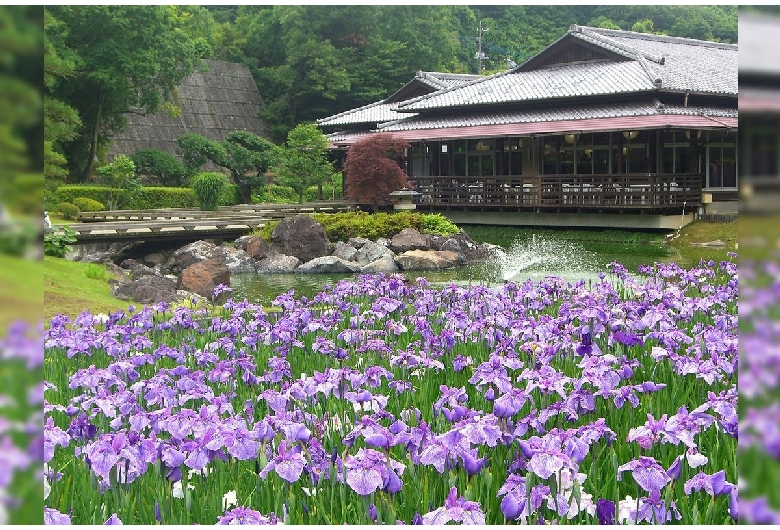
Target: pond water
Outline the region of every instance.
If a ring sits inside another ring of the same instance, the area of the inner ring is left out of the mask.
[[[719,261],[727,258],[727,250],[691,248],[681,253],[670,251],[666,246],[650,241],[663,239],[663,234],[653,235],[625,232],[612,236],[622,242],[606,241],[603,233],[580,231],[537,231],[521,228],[477,226],[465,226],[465,231],[476,241],[499,245],[506,252],[500,259],[443,271],[410,271],[403,274],[410,279],[423,277],[433,284],[462,284],[498,285],[508,281],[521,282],[530,279],[537,281],[547,276],[556,276],[573,283],[582,279],[595,281],[611,262],[617,261],[633,273],[643,264],[678,262],[682,267],[692,267],[702,259]],[[243,274],[230,276],[234,299],[269,305],[279,295],[293,290],[296,297],[312,297],[328,284],[334,284],[342,279],[357,278],[352,274]]]

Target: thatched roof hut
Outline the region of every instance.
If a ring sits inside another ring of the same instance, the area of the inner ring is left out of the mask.
[[[177,89],[177,105],[181,110],[181,116],[172,117],[163,112],[152,115],[128,114],[128,122],[125,130],[115,136],[107,157],[109,161],[119,154],[131,155],[139,150],[149,148],[160,149],[177,156],[176,138],[188,133],[196,133],[216,141],[222,141],[229,132],[236,130],[245,130],[267,138],[267,126],[258,116],[263,104],[258,88],[248,68],[240,64],[221,61],[205,60],[206,71],[199,71],[185,78]]]

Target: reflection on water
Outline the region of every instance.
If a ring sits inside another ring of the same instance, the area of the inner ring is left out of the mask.
[[[693,249],[689,252],[670,254],[662,245],[594,242],[577,242],[549,236],[539,237],[519,231],[513,239],[508,239],[505,229],[499,238],[493,239],[481,232],[479,240],[499,245],[505,250],[496,260],[443,271],[411,271],[402,273],[411,280],[421,276],[434,285],[455,283],[462,285],[476,284],[490,286],[502,284],[506,281],[521,282],[528,280],[538,281],[548,276],[556,276],[574,284],[578,280],[596,281],[600,273],[607,272],[607,266],[615,260],[631,271],[636,271],[639,265],[675,261],[684,267],[693,267],[701,259],[721,260],[726,258],[726,251],[707,249]],[[352,274],[243,274],[231,276],[231,285],[234,290],[233,297],[238,300],[248,299],[253,302],[268,305],[279,295],[292,290],[297,298],[303,296],[310,298],[322,290],[325,285],[332,285],[343,279],[357,278]]]

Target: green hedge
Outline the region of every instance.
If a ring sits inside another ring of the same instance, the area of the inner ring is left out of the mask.
[[[379,238],[391,238],[405,228],[414,228],[422,233],[441,235],[449,235],[456,234],[461,230],[441,214],[426,214],[414,212],[377,213],[373,214],[366,212],[352,212],[348,213],[322,214],[312,214],[313,218],[322,224],[330,242],[345,241],[353,237],[363,237],[374,241]],[[278,222],[268,222],[257,234],[269,241],[271,235]]]
[[[143,187],[135,193],[133,200],[126,203],[126,209],[184,208],[195,208],[197,204],[192,190],[188,188],[164,187]],[[109,202],[111,189],[103,186],[73,185],[62,185],[54,193],[54,199],[56,203],[63,202],[72,202],[79,197],[84,197],[104,203]]]

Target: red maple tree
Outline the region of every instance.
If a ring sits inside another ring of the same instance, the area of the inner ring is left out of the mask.
[[[379,133],[358,140],[349,148],[343,168],[345,177],[344,190],[346,199],[362,204],[369,204],[375,208],[391,204],[389,193],[405,188],[413,188],[405,171],[398,164],[406,157],[407,149],[412,147],[407,141],[396,135],[389,133]]]

